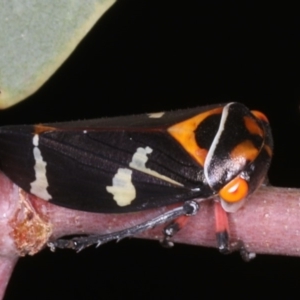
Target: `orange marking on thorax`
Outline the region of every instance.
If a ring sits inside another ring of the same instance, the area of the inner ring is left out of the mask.
[[[205,161],[206,156],[208,151],[207,149],[202,148],[197,144],[195,136],[195,131],[202,122],[209,116],[222,113],[223,107],[221,107],[196,115],[196,116],[182,122],[176,124],[168,128],[168,131],[182,146],[199,164],[203,166]]]

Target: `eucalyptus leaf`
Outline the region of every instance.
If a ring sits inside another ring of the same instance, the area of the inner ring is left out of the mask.
[[[49,1],[37,0],[0,0],[0,105],[0,109],[4,109],[21,101],[33,93],[53,74],[72,52],[81,40],[104,13],[116,0],[67,0],[63,1],[53,0]]]

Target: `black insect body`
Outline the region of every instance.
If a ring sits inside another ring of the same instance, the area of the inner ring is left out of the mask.
[[[230,103],[225,105],[219,105],[167,112],[83,121],[35,125],[7,126],[0,128],[0,169],[15,183],[26,191],[54,204],[77,210],[106,213],[124,213],[165,206],[178,203],[179,207],[153,220],[123,231],[99,237],[84,237],[69,241],[61,240],[51,243],[52,247],[68,246],[78,249],[94,243],[99,244],[112,239],[120,239],[186,214],[195,214],[199,202],[219,196],[221,208],[227,212],[234,212],[242,206],[249,195],[257,189],[265,177],[271,160],[273,144],[268,120],[262,113],[248,110],[244,105],[237,103]],[[225,225],[217,232],[219,247],[229,251],[228,236],[228,229]],[[166,227],[165,236],[172,236],[181,226],[181,220]]]

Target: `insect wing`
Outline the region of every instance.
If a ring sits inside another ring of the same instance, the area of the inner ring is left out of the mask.
[[[222,105],[208,107],[173,112],[85,121],[61,123],[31,126],[8,126],[0,129],[1,163],[1,169],[17,184],[25,190],[43,199],[65,207],[86,211],[119,213],[133,211],[162,206],[195,198],[205,199],[214,195],[211,189],[205,182],[203,167],[191,154],[187,152],[182,142],[178,142],[168,131],[170,127],[185,120],[207,112],[217,108],[220,115]]]

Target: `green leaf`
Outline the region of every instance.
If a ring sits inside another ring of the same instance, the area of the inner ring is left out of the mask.
[[[80,41],[103,14],[116,0],[67,0],[63,1],[53,0],[49,1],[35,0],[0,0],[0,104],[0,108],[6,108],[17,103],[35,92],[57,69],[72,52]]]

